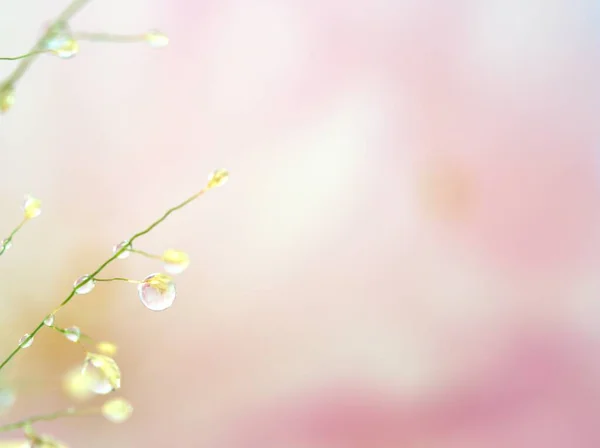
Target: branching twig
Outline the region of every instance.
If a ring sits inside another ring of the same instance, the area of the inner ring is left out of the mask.
[[[2,426],[0,426],[0,432],[6,432],[27,427],[34,423],[42,421],[50,421],[66,417],[77,417],[91,415],[98,415],[102,410],[98,408],[91,408],[80,410],[72,408],[66,409],[52,413],[34,416],[23,420]]]
[[[25,73],[35,60],[40,53],[44,53],[46,50],[44,47],[45,42],[50,35],[54,26],[61,23],[67,22],[79,12],[84,7],[92,0],[73,0],[69,6],[55,19],[48,29],[48,31],[41,37],[27,54],[22,57],[15,58],[22,60],[15,69],[0,85],[0,91],[7,86],[13,86]]]
[[[135,234],[127,240],[131,246],[135,240],[148,233],[165,220],[174,212],[184,207],[195,200],[213,187],[219,185],[210,180],[208,185],[197,193],[178,205],[171,208],[164,213],[160,218],[155,221],[145,229]],[[103,263],[94,271],[88,275],[87,279],[73,287],[70,293],[52,313],[55,314],[71,301],[76,294],[76,290],[91,281],[111,263],[116,259],[124,252],[129,250],[128,245],[124,245],[121,249],[117,251],[107,260]],[[19,344],[0,365],[0,370],[6,366],[10,361],[22,348]],[[44,325],[43,319],[34,330],[29,333],[30,337],[34,337]]]

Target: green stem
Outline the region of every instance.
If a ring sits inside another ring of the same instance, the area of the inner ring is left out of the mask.
[[[133,253],[136,253],[145,257],[153,259],[162,260],[162,256],[149,253],[141,250],[131,248],[129,251]]]
[[[13,57],[0,57],[0,61],[14,61],[27,58],[38,54],[49,52],[49,50],[35,50],[37,51],[32,51],[28,53],[19,56]]]
[[[95,33],[79,32],[74,34],[75,40],[80,41],[101,42],[124,43],[137,43],[146,41],[145,35],[122,35],[103,33]]]
[[[139,281],[121,277],[116,277],[112,278],[105,278],[107,279],[99,278],[98,278],[93,279],[97,282],[107,282],[118,281],[122,281],[130,283],[138,284],[140,283]]]
[[[54,21],[49,27],[47,32],[38,40],[28,53],[30,56],[20,60],[21,61],[12,73],[0,85],[3,87],[8,85],[12,85],[21,78],[38,56],[45,48],[43,47],[44,43],[52,31],[53,27],[62,22],[67,22],[92,0],[73,0],[70,4]]]
[[[206,192],[207,188],[201,189],[201,191],[190,197],[178,205],[167,210],[164,214],[145,229],[135,234],[127,240],[131,244],[139,238],[147,234],[164,221],[174,212],[184,207],[195,200]],[[93,279],[124,252],[130,249],[125,245],[111,257],[99,266],[95,271],[88,275],[87,279],[77,286],[77,289]],[[50,314],[55,314],[72,300],[76,293],[76,288],[73,288],[67,296],[55,310]],[[5,367],[18,352],[22,349],[18,344],[17,346],[0,365],[0,371]],[[45,326],[43,321],[30,333],[31,337],[35,336],[40,329]],[[48,316],[46,314],[44,319]]]
[[[23,226],[28,220],[25,218],[20,222],[18,226],[17,225],[6,239],[5,237],[4,243],[0,249],[0,255],[4,254],[5,251],[8,244],[11,243],[14,236]]]
[[[18,429],[24,428],[34,423],[42,421],[50,421],[66,417],[78,417],[88,415],[96,415],[102,411],[98,408],[91,408],[82,410],[78,410],[71,408],[52,413],[34,416],[26,419],[2,426],[0,426],[0,432],[6,432]]]

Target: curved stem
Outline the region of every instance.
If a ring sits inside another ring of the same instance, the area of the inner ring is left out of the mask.
[[[145,35],[124,35],[104,33],[98,33],[78,32],[73,35],[75,40],[79,41],[102,42],[125,43],[135,43],[144,42],[146,39]]]
[[[77,417],[89,415],[95,415],[101,413],[101,408],[90,408],[81,410],[77,410],[73,408],[67,408],[69,409],[62,410],[52,413],[34,416],[26,419],[2,426],[0,426],[0,432],[6,432],[26,427],[34,423],[42,421],[50,421],[66,417]]]
[[[65,10],[53,21],[48,30],[35,44],[27,54],[31,55],[21,60],[21,61],[15,69],[0,85],[1,86],[11,85],[20,79],[35,60],[39,54],[44,50],[43,45],[45,41],[49,36],[52,31],[52,28],[57,24],[63,22],[67,22],[74,16],[92,0],[73,0]]]
[[[23,226],[28,220],[27,218],[24,218],[13,230],[7,238],[5,238],[4,243],[0,249],[0,255],[4,254],[6,250],[6,246],[10,243],[11,243],[14,236]]]
[[[164,221],[174,212],[184,207],[198,198],[208,190],[208,186],[179,204],[169,209],[158,219],[143,230],[135,234],[127,240],[132,244],[139,238],[147,234]],[[120,250],[116,252],[108,259],[98,267],[95,271],[88,275],[88,278],[76,287],[79,288],[93,279],[124,252],[129,250],[127,246],[123,246]],[[55,314],[71,301],[77,292],[74,287],[67,296],[55,310],[51,314]],[[0,371],[5,367],[18,352],[22,349],[18,344],[17,346],[0,365]],[[31,337],[35,336],[40,329],[45,326],[43,319],[34,330],[30,333]],[[48,314],[43,318],[45,319]]]
[[[136,284],[142,283],[139,281],[121,277],[115,277],[113,278],[105,278],[107,279],[101,278],[95,278],[94,280],[97,282],[104,282],[121,281]]]
[[[162,256],[153,254],[140,250],[132,248],[129,251],[129,252],[138,254],[148,258],[160,260],[162,260]]]
[[[36,50],[19,56],[13,57],[0,57],[0,61],[14,61],[27,58],[32,56],[35,55],[43,53],[50,52],[50,50]]]

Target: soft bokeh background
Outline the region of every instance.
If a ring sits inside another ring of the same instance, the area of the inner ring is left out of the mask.
[[[94,417],[39,425],[73,447],[342,448],[597,448],[600,444],[600,318],[599,143],[600,7],[596,0],[377,0],[132,1],[108,0],[92,3],[72,23],[74,30],[138,33],[156,27],[170,35],[171,45],[162,51],[142,45],[81,44],[81,53],[68,62],[48,56],[39,59],[18,85],[16,106],[0,119],[0,233],[7,233],[20,220],[19,201],[29,192],[43,199],[44,213],[17,235],[13,248],[0,261],[0,349],[4,354],[68,293],[72,281],[107,259],[113,245],[152,222],[163,211],[202,187],[210,170],[224,166],[232,172],[229,184],[175,215],[140,242],[140,248],[157,253],[171,246],[188,251],[193,265],[177,279],[179,297],[171,310],[156,314],[142,307],[131,284],[101,284],[90,295],[78,297],[56,320],[60,326],[77,325],[93,337],[117,342],[123,378],[122,394],[136,405],[132,419],[121,427]],[[81,361],[81,350],[48,330],[6,368],[4,379],[18,388],[18,401],[3,422],[69,405],[60,388],[61,374]],[[67,4],[63,1],[0,0],[0,56],[13,56],[28,49],[44,25]],[[156,262],[133,256],[110,267],[108,274],[140,278],[160,268]],[[2,62],[0,75],[7,75],[14,65]]]

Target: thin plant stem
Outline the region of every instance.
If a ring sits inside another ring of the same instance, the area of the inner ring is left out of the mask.
[[[28,53],[30,56],[22,59],[15,69],[0,85],[2,87],[9,85],[14,85],[25,73],[33,63],[39,54],[45,50],[43,46],[52,31],[53,27],[60,23],[67,22],[79,12],[83,8],[92,0],[73,0],[69,5],[53,22],[49,27],[47,32],[38,40]]]
[[[98,33],[78,32],[73,35],[75,40],[79,41],[102,42],[125,43],[138,43],[147,41],[145,35],[126,35],[103,33]]]
[[[4,254],[6,250],[7,245],[12,242],[12,240],[15,235],[23,226],[28,220],[29,219],[25,218],[15,227],[7,238],[5,238],[4,243],[0,249],[0,255]]]
[[[153,254],[140,250],[132,248],[128,250],[130,251],[128,252],[136,253],[145,257],[160,260],[162,260],[162,256]]]
[[[34,423],[42,421],[50,421],[67,417],[78,417],[90,415],[96,415],[102,412],[100,408],[90,408],[79,410],[72,408],[67,408],[69,409],[61,410],[56,412],[34,416],[26,419],[2,426],[0,426],[0,432],[6,432],[27,427]]]
[[[51,50],[37,50],[25,54],[14,57],[0,57],[0,61],[14,61],[23,59],[34,56],[35,55],[44,53],[51,52]]]
[[[204,194],[211,187],[206,187],[179,204],[169,209],[158,219],[143,230],[135,234],[127,240],[131,244],[139,238],[147,234],[164,221],[174,212],[186,206]],[[116,252],[108,259],[103,263],[82,282],[72,289],[65,299],[61,303],[51,314],[55,314],[69,303],[76,294],[76,290],[93,279],[124,252],[130,249],[126,246],[124,246]],[[0,365],[0,371],[5,367],[18,352],[22,350],[22,346],[18,345]],[[34,337],[45,324],[43,319],[34,330],[30,332],[30,336]],[[48,315],[46,313],[44,320]]]
[[[140,281],[121,277],[115,277],[113,278],[105,278],[107,279],[101,278],[95,278],[94,280],[97,282],[104,282],[121,281],[136,284],[142,283]]]

